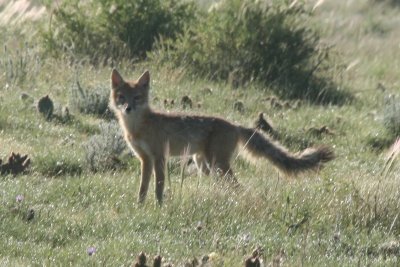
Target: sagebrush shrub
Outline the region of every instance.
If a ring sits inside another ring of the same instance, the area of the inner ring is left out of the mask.
[[[385,127],[389,132],[391,134],[395,136],[400,136],[400,99],[399,97],[394,95],[390,95],[390,96],[385,97],[384,113],[383,120]]]
[[[72,110],[76,112],[87,114],[102,115],[106,115],[108,112],[109,90],[106,86],[99,85],[94,88],[88,89],[83,88],[77,80],[71,87],[69,94],[69,105]]]
[[[195,17],[194,5],[187,2],[175,0],[138,0],[134,1],[118,0],[110,0],[88,1],[70,0],[72,1],[63,1],[59,8],[55,10],[51,25],[48,29],[43,31],[44,42],[46,50],[54,54],[66,53],[74,59],[88,58],[92,62],[96,63],[106,59],[126,56],[130,58],[143,58],[152,47],[155,40],[161,36],[165,38],[173,38],[182,31],[184,26]]]
[[[113,169],[120,166],[121,162],[119,158],[123,152],[127,147],[122,135],[120,128],[117,122],[113,121],[100,124],[100,133],[93,136],[84,144],[85,156],[85,163],[89,170],[94,171],[101,171]]]
[[[396,139],[400,136],[400,103],[399,96],[393,95],[387,95],[384,99],[384,105],[382,113],[382,124],[384,128],[384,131],[373,132],[367,139],[366,142],[372,148],[377,150],[381,150],[386,149],[391,146]]]
[[[158,59],[161,63],[170,62],[175,66],[185,66],[195,74],[215,79],[233,80],[235,84],[242,84],[255,79],[272,86],[279,96],[289,98],[302,98],[324,102],[337,102],[343,100],[340,92],[332,81],[332,77],[325,69],[329,63],[329,51],[321,45],[318,34],[309,28],[306,23],[309,13],[300,5],[289,6],[288,1],[222,0],[203,17],[200,22],[189,28],[175,41],[158,41],[158,50],[151,54],[153,58]]]

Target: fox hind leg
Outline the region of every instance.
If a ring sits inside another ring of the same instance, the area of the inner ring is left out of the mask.
[[[165,179],[165,159],[164,157],[160,157],[155,160],[155,163],[154,168],[156,180],[155,189],[156,196],[159,203],[160,205],[162,202],[163,194]]]
[[[217,147],[211,150],[211,148],[206,155],[206,161],[211,163],[210,164],[210,168],[218,174],[218,176],[222,177],[223,179],[236,184],[238,182],[237,181],[231,168],[230,163],[232,156],[234,152],[235,146],[227,146],[223,147],[221,146],[225,143],[222,143],[217,145],[222,147],[218,147]]]
[[[209,162],[207,162],[205,156],[202,154],[198,153],[193,156],[193,159],[195,163],[197,168],[204,174],[208,176],[210,173],[210,169]]]

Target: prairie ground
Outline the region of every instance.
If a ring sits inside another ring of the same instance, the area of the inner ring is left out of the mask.
[[[151,103],[156,109],[219,116],[245,126],[253,126],[259,112],[263,112],[273,123],[279,134],[279,141],[294,152],[311,145],[327,144],[334,149],[337,158],[317,173],[305,173],[296,178],[284,178],[267,160],[247,161],[240,149],[232,164],[241,186],[240,191],[217,182],[215,177],[202,176],[178,159],[171,159],[168,167],[165,203],[159,208],[152,193],[143,206],[136,203],[140,173],[138,160],[125,150],[115,169],[93,172],[88,165],[87,154],[97,150],[87,146],[88,140],[101,132],[99,126],[113,119],[70,108],[75,101],[77,81],[86,90],[97,90],[100,101],[107,101],[111,66],[94,66],[84,62],[72,63],[64,58],[48,58],[40,53],[36,37],[37,25],[50,23],[46,13],[15,21],[5,20],[6,5],[0,1],[0,36],[3,46],[0,52],[0,155],[3,160],[14,152],[28,155],[32,162],[27,173],[18,176],[6,175],[0,177],[0,266],[67,266],[112,266],[131,265],[141,250],[153,257],[158,254],[176,266],[194,258],[209,254],[211,266],[240,266],[256,247],[262,250],[261,258],[266,266],[385,266],[397,265],[400,252],[400,226],[399,211],[400,165],[399,158],[389,161],[390,147],[397,138],[384,125],[388,100],[394,94],[399,101],[400,41],[400,7],[374,1],[354,0],[350,1],[318,1],[309,24],[319,30],[325,43],[330,44],[343,61],[343,66],[337,66],[336,76],[342,86],[354,95],[354,100],[343,105],[316,105],[301,101],[276,100],[283,106],[272,105],[266,98],[272,96],[272,91],[252,83],[244,88],[232,89],[229,84],[185,76],[185,70],[161,67],[149,61],[133,65],[124,61],[114,64],[126,78],[137,78],[145,68],[151,70]],[[48,120],[37,111],[38,100],[47,95],[54,101],[54,119]],[[183,109],[179,101],[187,94],[194,103],[192,110]],[[70,117],[65,118],[65,107],[69,108]],[[42,12],[36,3],[35,12]],[[89,256],[88,249],[96,252]],[[239,101],[243,108],[237,109]]]

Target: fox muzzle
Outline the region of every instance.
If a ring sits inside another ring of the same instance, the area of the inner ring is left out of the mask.
[[[128,104],[124,104],[122,107],[122,111],[125,113],[128,113],[135,109],[134,107]]]

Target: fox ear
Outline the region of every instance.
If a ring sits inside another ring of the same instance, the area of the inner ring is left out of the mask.
[[[124,82],[122,77],[116,69],[114,69],[112,70],[111,79],[111,84],[113,89],[116,89],[117,88]]]
[[[150,82],[150,74],[148,70],[147,70],[139,77],[138,82],[138,84],[142,87],[148,87]]]

